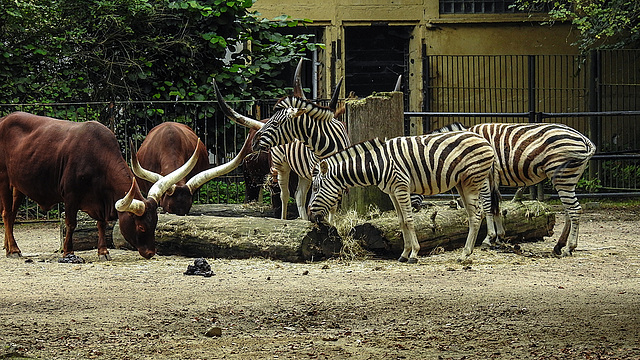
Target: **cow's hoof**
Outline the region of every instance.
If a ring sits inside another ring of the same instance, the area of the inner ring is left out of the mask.
[[[111,261],[112,259],[110,255],[111,254],[101,254],[103,255],[99,255],[99,261]]]
[[[398,261],[404,263],[404,262],[408,262],[409,260],[408,258],[401,256],[398,259]]]
[[[22,256],[22,254],[20,253],[10,253],[6,254],[6,257],[9,258],[21,258]]]
[[[409,258],[408,260],[408,264],[416,264],[418,263],[418,259],[416,258]]]

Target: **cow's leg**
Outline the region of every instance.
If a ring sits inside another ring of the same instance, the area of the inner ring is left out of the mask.
[[[107,248],[105,235],[106,231],[107,222],[103,220],[98,220],[96,225],[98,229],[98,252],[99,260],[111,260],[111,257]]]
[[[469,228],[468,234],[463,252],[464,258],[459,260],[463,261],[471,255],[475,246],[475,244],[482,218],[483,211],[479,205],[480,198],[479,190],[465,189],[461,186],[457,186],[457,189],[463,202],[466,211],[468,216]]]
[[[13,188],[7,186],[2,189],[0,208],[5,229],[4,242],[4,246],[7,257],[21,257],[21,252],[15,240],[14,233],[14,228],[15,220],[20,205],[25,196],[14,188]]]
[[[390,196],[399,219],[400,226],[402,231],[404,243],[404,248],[402,253],[398,260],[401,262],[406,262],[414,264],[418,262],[418,254],[420,247],[415,231],[414,221],[412,216],[410,194],[407,188],[397,188]]]
[[[303,178],[302,176],[298,176],[298,184],[295,195],[295,199],[298,210],[299,216],[301,218],[304,220],[308,220],[307,207],[307,197],[308,191],[312,184],[311,180]]]
[[[65,231],[66,229],[65,237],[63,241],[63,257],[74,253],[73,249],[72,236],[75,229],[77,225],[77,209],[70,209],[65,203]]]

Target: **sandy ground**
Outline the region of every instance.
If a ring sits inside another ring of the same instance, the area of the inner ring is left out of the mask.
[[[146,261],[133,251],[112,250],[113,261],[98,262],[95,250],[77,253],[90,262],[83,264],[57,264],[58,224],[19,225],[15,234],[25,257],[21,259],[0,258],[0,358],[79,359],[640,359],[640,219],[638,209],[608,210],[596,209],[584,214],[578,250],[572,257],[558,259],[550,256],[564,219],[559,215],[554,237],[539,243],[522,245],[523,255],[476,249],[471,267],[456,262],[461,250],[421,258],[419,265],[401,264],[391,260],[334,260],[316,263],[298,264],[259,259],[245,260],[208,259],[215,274],[211,277],[182,275],[194,259],[162,255]]]

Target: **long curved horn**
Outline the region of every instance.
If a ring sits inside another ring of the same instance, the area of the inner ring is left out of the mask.
[[[337,106],[338,98],[339,97],[340,89],[343,79],[343,77],[341,77],[335,89],[332,97],[328,107],[332,110],[335,111]]]
[[[176,183],[183,178],[194,168],[197,163],[198,159],[198,150],[199,146],[197,145],[193,154],[191,157],[184,165],[163,177],[154,184],[149,191],[148,196],[152,198],[158,202],[163,194]]]
[[[216,94],[217,101],[226,117],[235,122],[246,127],[256,129],[254,130],[259,130],[264,124],[256,120],[242,115],[238,113],[229,106],[224,100],[215,80],[214,78],[213,82],[213,86]]]
[[[303,58],[301,57],[295,71],[294,79],[293,94],[294,97],[297,97],[302,99],[306,99],[304,92],[301,85],[301,72],[303,60]]]
[[[137,156],[136,151],[131,140],[130,139],[131,157],[131,167],[134,174],[139,177],[152,183],[156,182],[162,178],[162,175],[143,168],[139,163]]]
[[[138,216],[142,216],[144,213],[146,208],[145,203],[141,201],[134,198],[135,193],[135,189],[137,189],[136,180],[134,177],[133,180],[132,185],[129,191],[125,196],[125,197],[119,200],[115,203],[115,207],[117,211],[122,212],[130,212]]]
[[[401,85],[402,79],[402,75],[399,75],[394,89],[393,91],[401,91]]]
[[[238,167],[246,155],[241,152],[236,155],[236,157],[228,162],[213,168],[203,171],[196,175],[191,178],[186,184],[192,195],[203,185],[207,182],[215,178],[226,174],[232,171]]]

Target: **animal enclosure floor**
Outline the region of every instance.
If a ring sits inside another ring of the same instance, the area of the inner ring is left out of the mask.
[[[457,263],[461,250],[421,258],[417,266],[389,260],[328,261],[302,264],[257,259],[245,260],[207,259],[215,275],[208,277],[182,275],[194,259],[174,256],[157,256],[147,261],[133,251],[111,250],[112,262],[98,262],[96,250],[76,253],[90,262],[83,264],[58,264],[59,230],[56,224],[16,226],[17,243],[28,258],[0,258],[0,358],[79,359],[490,359],[640,359],[640,218],[638,209],[616,210],[588,210],[583,216],[578,249],[571,258],[553,258],[550,253],[563,226],[563,216],[558,216],[554,236],[542,242],[522,244],[522,255],[475,248],[470,266]]]

